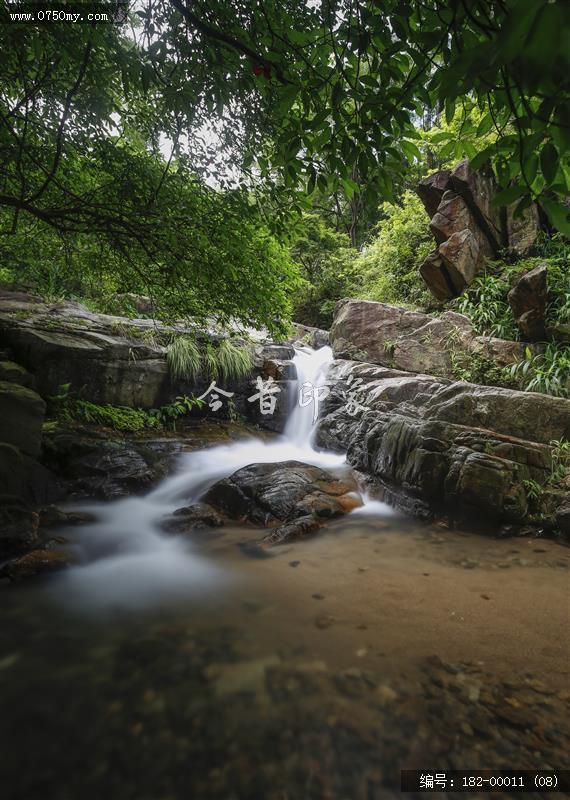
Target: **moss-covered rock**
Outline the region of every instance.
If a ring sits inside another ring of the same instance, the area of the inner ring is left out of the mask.
[[[31,389],[35,389],[35,381],[33,376],[22,366],[10,360],[0,360],[0,381],[16,383]]]
[[[0,441],[13,445],[32,458],[36,458],[40,451],[42,427],[46,408],[45,402],[35,391],[19,384],[0,380]]]

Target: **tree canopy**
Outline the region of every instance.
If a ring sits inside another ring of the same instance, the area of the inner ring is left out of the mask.
[[[281,235],[291,212],[309,209],[316,194],[342,196],[354,219],[363,203],[395,202],[411,164],[422,158],[421,117],[441,111],[449,124],[431,139],[446,157],[455,155],[454,120],[475,107],[477,122],[470,134],[470,154],[476,166],[490,161],[502,188],[498,203],[539,201],[556,229],[570,233],[568,206],[570,126],[570,7],[566,0],[369,0],[324,0],[307,3],[291,0],[145,0],[130,4],[127,24],[10,22],[0,25],[0,217],[3,232],[15,236],[33,222],[68,241],[89,235],[138,268],[147,282],[182,286],[181,275],[195,282],[202,257],[211,308],[231,289],[235,300],[227,312],[239,314],[243,303],[246,321],[272,321],[286,306],[251,314],[258,305],[252,286],[263,274],[273,276],[271,286],[278,287],[292,275],[281,259],[262,259],[239,292],[226,251],[206,247],[209,225],[197,224],[197,214],[217,222],[240,212],[247,230],[262,238],[267,227]]]

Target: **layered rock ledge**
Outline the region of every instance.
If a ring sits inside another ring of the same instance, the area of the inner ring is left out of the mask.
[[[537,522],[568,534],[569,491],[545,491],[543,499],[547,506],[538,515],[534,514],[527,487],[533,482],[546,485],[552,469],[552,442],[570,438],[570,401],[560,398],[462,382],[452,382],[426,374],[416,374],[352,360],[336,360],[329,371],[330,394],[326,400],[317,433],[317,442],[324,448],[347,452],[348,463],[380,484],[385,495],[410,514],[428,518],[438,511],[451,510],[461,516],[503,524]]]

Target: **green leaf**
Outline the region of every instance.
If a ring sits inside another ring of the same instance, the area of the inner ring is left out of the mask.
[[[471,168],[474,170],[478,169],[488,162],[491,157],[495,151],[494,147],[490,146],[485,148],[475,155],[471,160]]]
[[[496,207],[510,204],[524,195],[527,191],[526,187],[519,185],[514,185],[498,193],[492,200],[492,206]]]
[[[546,180],[547,184],[551,184],[555,179],[558,167],[558,153],[555,147],[552,143],[546,143],[543,147],[540,154],[540,162],[542,173]]]
[[[492,129],[494,124],[492,116],[488,112],[481,120],[477,128],[476,133],[477,137],[484,135]]]
[[[563,204],[549,198],[540,200],[540,204],[545,211],[552,225],[559,231],[566,236],[570,236],[570,208]]]
[[[430,142],[434,143],[438,143],[449,140],[451,135],[449,132],[443,131],[445,132],[439,132],[434,135],[429,137]]]
[[[414,158],[418,161],[421,161],[422,157],[421,151],[419,149],[414,143],[407,140],[402,140],[400,144],[403,151],[409,158],[413,160]]]

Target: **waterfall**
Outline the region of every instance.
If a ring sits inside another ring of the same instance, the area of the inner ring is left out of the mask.
[[[345,456],[316,450],[312,444],[315,426],[313,402],[299,405],[299,393],[305,383],[314,386],[316,393],[324,384],[327,366],[332,359],[332,350],[327,347],[315,351],[309,348],[297,349],[294,359],[298,377],[295,394],[295,404],[290,412],[283,435],[269,441],[254,437],[185,454],[180,457],[176,471],[146,495],[130,497],[107,503],[83,503],[78,510],[93,514],[97,520],[76,530],[78,556],[82,563],[68,570],[55,582],[55,591],[61,593],[64,602],[73,594],[75,603],[91,608],[138,607],[156,604],[171,597],[208,590],[217,582],[224,586],[229,577],[209,560],[193,552],[191,543],[184,537],[165,536],[159,525],[163,518],[177,509],[198,501],[212,484],[247,465],[260,462],[273,464],[294,459],[330,469],[344,464]]]
[[[284,432],[284,438],[301,448],[305,447],[314,452],[312,445],[315,425],[314,418],[314,403],[318,402],[325,384],[327,368],[333,358],[332,349],[327,346],[315,351],[309,348],[298,348],[293,360],[297,370],[297,382],[295,404],[287,422]],[[304,384],[308,388],[313,388],[313,401],[302,407],[300,393]]]

